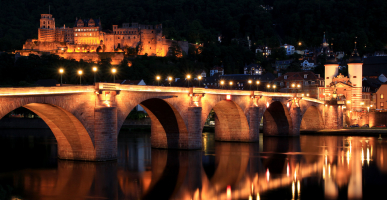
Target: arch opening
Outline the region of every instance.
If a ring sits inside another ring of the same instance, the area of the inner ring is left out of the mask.
[[[293,128],[292,123],[292,121],[288,110],[285,105],[278,101],[273,101],[275,102],[271,103],[264,113],[263,116],[263,134],[266,136],[286,136],[290,135]]]
[[[60,107],[49,104],[41,103],[31,103],[21,106],[27,109],[39,116],[47,125],[55,136],[57,142],[58,152],[58,156],[60,159],[83,160],[95,160],[96,156],[94,145],[90,136],[88,132],[80,121],[71,113]],[[4,117],[4,113],[1,117],[0,119]],[[12,111],[16,109],[12,109]]]
[[[238,105],[233,101],[223,100],[219,102],[212,108],[213,112],[211,111],[208,116],[213,116],[214,123],[215,127],[215,140],[222,141],[251,141],[251,138],[248,121],[244,112],[239,105]]]
[[[188,144],[188,132],[184,121],[177,109],[164,100],[156,98],[152,98],[143,101],[134,108],[135,109],[142,108],[147,115],[150,119],[151,131],[151,142],[152,148],[157,148],[180,149],[186,149]],[[145,122],[149,125],[149,121]],[[137,106],[140,105],[141,107]]]
[[[300,128],[302,130],[316,130],[323,129],[324,127],[324,125],[321,113],[315,106],[310,106],[303,115],[302,118]]]

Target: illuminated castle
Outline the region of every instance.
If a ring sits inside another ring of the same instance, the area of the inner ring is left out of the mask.
[[[55,27],[55,18],[50,14],[41,14],[40,25],[38,29],[38,39],[29,39],[23,46],[23,50],[16,51],[23,56],[27,56],[32,53],[40,56],[44,52],[58,55],[67,59],[83,60],[96,62],[100,60],[100,54],[103,53],[113,52],[117,53],[112,57],[113,62],[118,61],[120,62],[123,58],[122,52],[127,48],[134,48],[138,49],[137,55],[159,56],[163,57],[167,55],[171,46],[175,45],[180,48],[182,52],[188,53],[188,42],[184,41],[176,41],[165,38],[162,34],[162,25],[143,25],[136,23],[124,23],[120,29],[117,25],[113,25],[112,31],[102,31],[102,28],[100,19],[76,19],[74,27]]]

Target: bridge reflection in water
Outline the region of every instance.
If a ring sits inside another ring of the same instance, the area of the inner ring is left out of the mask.
[[[86,162],[58,160],[57,167],[49,169],[26,169],[7,173],[0,173],[0,184],[9,180],[15,191],[22,191],[19,196],[29,199],[93,199],[97,198],[120,199],[269,199],[277,198],[288,199],[305,199],[321,193],[322,198],[336,199],[343,196],[349,199],[358,199],[363,197],[363,191],[366,184],[374,184],[366,179],[362,172],[372,169],[378,175],[387,173],[387,144],[374,138],[366,137],[310,136],[303,136],[295,138],[271,137],[264,137],[263,148],[256,143],[215,142],[212,133],[204,136],[204,151],[190,151],[151,149],[149,135],[135,137],[121,134],[118,145],[118,161],[104,162]],[[314,194],[308,191],[314,183],[321,191]],[[378,181],[374,176],[372,180]]]

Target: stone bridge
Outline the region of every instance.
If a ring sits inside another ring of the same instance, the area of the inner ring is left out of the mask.
[[[215,112],[215,139],[221,141],[256,142],[259,138],[259,129],[261,120],[263,117],[263,135],[268,136],[299,136],[301,129],[337,129],[343,126],[342,119],[343,115],[341,105],[328,105],[323,101],[305,97],[298,93],[284,93],[193,88],[142,86],[125,85],[105,83],[98,83],[94,86],[33,87],[23,88],[0,88],[0,118],[17,108],[24,107],[39,115],[47,124],[55,135],[58,145],[58,156],[62,159],[98,161],[117,159],[117,135],[124,121],[130,112],[139,104],[147,111],[151,120],[151,144],[153,148],[182,149],[202,149],[202,132],[206,119],[213,108]]]

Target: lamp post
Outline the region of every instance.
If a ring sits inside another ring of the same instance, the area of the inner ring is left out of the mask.
[[[260,81],[256,81],[257,89],[258,91],[259,89],[259,87]]]
[[[96,83],[96,73],[98,69],[96,68],[98,67],[93,67],[92,69],[94,73],[94,83]]]
[[[160,76],[156,76],[156,79],[158,83],[158,87],[159,86]]]
[[[233,82],[231,81],[229,82],[230,88],[231,90],[232,88]]]
[[[301,85],[299,84],[297,84],[297,92],[298,94],[300,87],[301,89]]]
[[[64,70],[65,69],[61,68],[60,67],[59,72],[61,76],[61,81],[60,85],[62,86],[62,76],[64,72]]]
[[[251,89],[252,80],[248,80],[248,82],[250,86],[250,91]]]
[[[224,80],[220,81],[220,83],[223,90],[224,81],[222,81]]]
[[[271,86],[273,87],[273,90],[275,93],[276,85]]]
[[[112,68],[113,78],[113,83],[115,83],[115,75],[117,71],[116,68]]]
[[[81,77],[83,73],[83,71],[82,70],[78,70],[78,74],[80,77],[80,86],[81,84]]]
[[[202,78],[203,77],[199,75],[198,77],[199,85],[198,87],[200,87],[200,82]]]
[[[188,88],[189,86],[189,81],[191,77],[191,75],[189,73],[186,77],[188,82]]]
[[[170,87],[171,87],[171,85],[172,77],[169,76],[168,78]]]
[[[271,87],[269,83],[267,86],[267,90],[270,91],[270,87]]]

